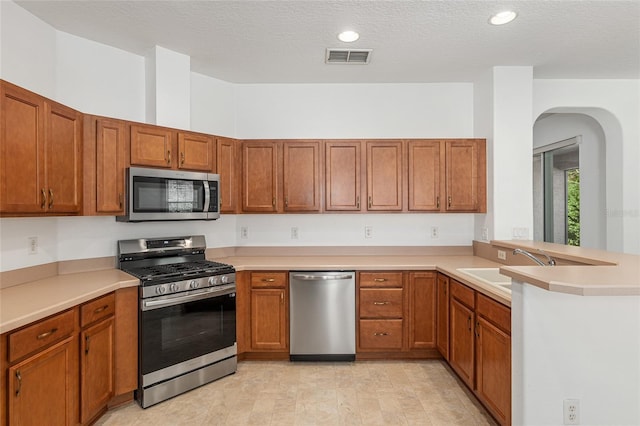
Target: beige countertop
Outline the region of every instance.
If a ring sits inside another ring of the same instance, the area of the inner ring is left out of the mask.
[[[481,292],[503,304],[510,306],[511,298],[510,291],[482,282],[457,271],[458,268],[488,268],[501,266],[500,264],[477,256],[467,255],[415,255],[411,256],[395,255],[382,256],[378,255],[356,256],[351,255],[333,256],[272,256],[235,256],[211,259],[233,265],[238,271],[249,270],[260,271],[278,270],[289,271],[297,270],[316,271],[341,270],[370,271],[376,270],[415,271],[421,271],[430,270],[442,272],[476,290]]]
[[[550,256],[580,262],[586,265],[579,265],[546,267],[536,266],[501,266],[500,272],[517,280],[554,292],[586,296],[635,296],[640,295],[640,256],[540,242],[530,241],[491,241],[492,245],[510,249],[523,248],[533,253],[542,250]]]
[[[139,280],[117,269],[98,270],[100,271],[74,273],[54,276],[6,288],[0,290],[0,334],[20,327],[75,306],[120,288],[139,285]]]

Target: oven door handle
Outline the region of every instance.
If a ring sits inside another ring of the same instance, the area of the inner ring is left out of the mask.
[[[214,288],[205,289],[196,293],[190,292],[186,295],[173,297],[164,298],[160,300],[144,300],[142,303],[142,310],[144,311],[156,309],[204,299],[222,296],[228,294],[232,294],[236,292],[236,284],[231,284]]]

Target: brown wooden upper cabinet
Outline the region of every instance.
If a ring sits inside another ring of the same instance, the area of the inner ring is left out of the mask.
[[[320,212],[321,206],[320,154],[321,146],[320,141],[285,141],[283,145],[283,178],[284,200],[284,212]]]
[[[220,209],[222,213],[236,213],[237,209],[237,196],[238,180],[236,162],[237,155],[236,154],[238,142],[232,139],[219,137],[216,140],[217,153],[216,154],[217,167],[216,168],[217,172],[220,176]]]
[[[242,146],[242,212],[278,212],[278,193],[277,189],[278,163],[278,143],[275,141],[243,141]]]
[[[465,139],[463,140],[407,140],[408,162],[408,211],[473,212],[486,212],[486,164],[485,139]]]
[[[3,81],[1,85],[1,96],[0,173],[0,213],[15,214],[40,214],[45,213],[76,214],[81,211],[82,201],[82,113],[49,100],[34,93]]]
[[[126,153],[127,145],[127,123],[124,121],[101,117],[85,116],[84,129],[84,215],[102,214],[107,215],[124,215]]]
[[[320,161],[321,143],[317,141],[299,141],[295,140],[281,141],[244,141],[242,145],[243,166],[242,171],[242,212],[319,212],[321,208]]]
[[[403,208],[403,183],[402,179],[403,161],[403,145],[402,141],[394,140],[386,141],[366,141],[366,159],[367,163],[366,167],[367,183],[367,211],[401,211]]]
[[[446,162],[445,171],[446,198],[445,211],[454,211],[486,212],[486,156],[484,140],[453,140],[445,142],[445,152]]]
[[[409,140],[407,144],[408,170],[408,211],[439,211],[441,208],[440,184],[441,186],[441,168],[440,166],[443,162],[441,158],[441,152],[444,153],[441,149],[441,142],[437,140]]]
[[[215,141],[212,136],[191,132],[177,131],[173,129],[143,124],[130,124],[130,165],[135,166],[142,166],[210,172],[215,171]]]
[[[360,211],[361,177],[361,141],[326,141],[325,146],[325,210],[330,211]]]

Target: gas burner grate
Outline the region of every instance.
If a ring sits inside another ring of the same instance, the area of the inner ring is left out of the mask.
[[[233,272],[233,267],[226,264],[210,261],[192,261],[188,262],[154,265],[129,269],[125,269],[125,271],[143,280],[152,280],[171,277],[182,277],[203,274],[214,274],[228,272]]]

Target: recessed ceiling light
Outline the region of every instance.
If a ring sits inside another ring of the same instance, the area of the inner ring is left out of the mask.
[[[508,23],[512,21],[517,17],[517,13],[513,11],[504,11],[499,13],[498,13],[490,17],[489,22],[493,25],[503,25]]]
[[[353,42],[359,39],[359,33],[355,32],[356,31],[347,30],[349,31],[344,31],[339,34],[338,35],[338,39],[343,42]]]

